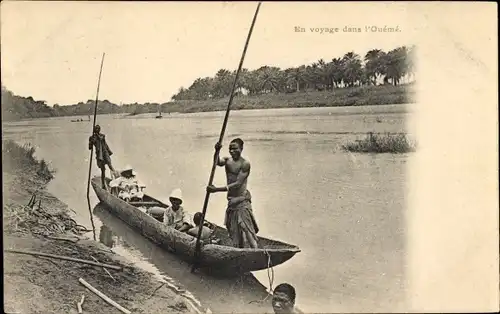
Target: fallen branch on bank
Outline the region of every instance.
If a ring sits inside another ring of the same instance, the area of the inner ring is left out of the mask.
[[[83,313],[82,307],[85,297],[83,294],[80,302],[77,302],[78,313]]]
[[[4,251],[6,252],[20,254],[49,257],[58,259],[71,261],[80,263],[93,265],[118,270],[122,270],[122,267],[120,266],[113,265],[100,263],[91,261],[74,258],[56,255],[44,253],[28,251],[16,250],[8,249]]]
[[[54,236],[46,236],[46,238],[55,240],[59,240],[66,241],[74,243],[78,242],[80,239],[75,237],[75,238],[62,237]]]
[[[89,289],[108,303],[118,309],[122,312],[126,314],[130,314],[131,312],[120,305],[108,297],[98,290],[92,286],[82,278],[79,278],[79,282]]]
[[[116,281],[116,280],[109,272],[105,267],[103,267],[104,271],[114,280],[112,281]],[[99,261],[97,259],[90,255],[91,258],[95,260],[95,261],[99,263]]]

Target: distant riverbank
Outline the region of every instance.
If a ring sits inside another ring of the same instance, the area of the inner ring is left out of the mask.
[[[238,110],[288,108],[321,107],[362,106],[396,104],[404,104],[415,103],[415,95],[414,84],[395,86],[391,85],[363,86],[344,88],[337,88],[333,90],[317,91],[307,91],[288,93],[271,93],[255,95],[238,95],[234,97],[232,110]],[[126,114],[131,116],[148,113],[157,113],[160,107],[162,113],[187,113],[221,111],[226,109],[230,97],[216,99],[200,100],[181,100],[159,104],[155,103],[117,105],[105,100],[98,102],[98,114]],[[61,116],[85,116],[93,114],[94,101],[90,100],[85,103],[81,103],[73,105],[48,107],[36,110],[27,110],[27,101],[23,103],[22,110],[8,102],[2,105],[3,120],[8,121]]]
[[[308,107],[327,107],[350,106],[384,105],[389,104],[403,104],[415,102],[415,92],[412,85],[402,85],[398,86],[388,85],[381,85],[379,86],[366,86],[334,89],[333,91],[316,91],[279,94],[272,93],[252,96],[239,95],[233,99],[232,110],[251,109],[299,108]],[[227,98],[208,100],[185,100],[173,102],[163,107],[163,112],[174,112],[189,113],[226,110],[229,98]]]

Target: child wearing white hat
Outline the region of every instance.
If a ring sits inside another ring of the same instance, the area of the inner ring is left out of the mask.
[[[164,214],[163,223],[169,226],[173,227],[177,230],[184,232],[190,229],[191,225],[187,222],[186,218],[186,214],[183,207],[181,206],[182,202],[182,191],[178,188],[173,190],[169,197],[169,201],[171,205],[166,209]]]

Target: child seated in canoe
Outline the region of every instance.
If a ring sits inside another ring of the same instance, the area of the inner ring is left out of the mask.
[[[168,226],[172,227],[179,231],[184,232],[190,229],[191,225],[187,222],[186,217],[186,213],[185,215],[184,209],[181,205],[183,201],[182,200],[182,193],[180,189],[176,189],[172,191],[169,199],[171,206],[168,206],[165,210],[163,219],[163,223]]]
[[[202,213],[198,212],[194,214],[193,221],[195,225],[196,226],[187,230],[187,235],[188,234],[194,237],[197,237],[200,228]],[[213,230],[208,227],[204,225],[202,226],[201,240],[208,240],[211,236],[213,232]]]
[[[136,173],[131,166],[128,166],[120,172],[120,177],[116,178],[110,182],[110,187],[113,194],[126,201],[142,200],[144,195],[143,190],[146,186],[143,184],[138,182],[136,178]]]

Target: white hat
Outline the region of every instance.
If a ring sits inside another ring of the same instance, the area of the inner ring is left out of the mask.
[[[127,166],[123,168],[120,172],[121,175],[124,172],[132,170],[132,175],[136,176],[134,175],[138,174],[134,171],[132,166],[128,165]]]
[[[178,189],[174,189],[171,193],[169,197],[170,198],[176,198],[182,201],[182,193],[181,189],[177,188]]]

